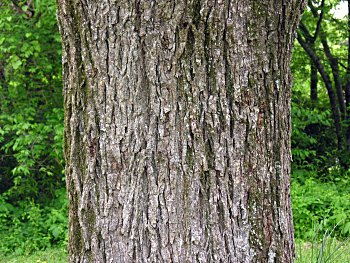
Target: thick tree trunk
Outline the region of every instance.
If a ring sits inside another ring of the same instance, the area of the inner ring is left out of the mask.
[[[58,16],[63,43],[63,52],[65,111],[65,149],[67,186],[69,194],[69,250],[70,262],[293,262],[293,233],[289,186],[290,164],[290,89],[292,81],[289,68],[293,38],[301,12],[302,0],[268,1],[239,0],[235,1],[194,0],[190,1],[93,1],[57,0]]]

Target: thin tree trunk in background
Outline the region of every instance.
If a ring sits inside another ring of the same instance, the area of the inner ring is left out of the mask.
[[[345,99],[344,98],[342,86],[340,76],[339,70],[338,59],[333,56],[324,33],[320,33],[321,39],[321,41],[323,46],[324,52],[326,55],[329,63],[331,67],[336,91],[339,107],[340,112],[343,119],[344,120],[346,113]]]
[[[335,94],[333,88],[332,82],[330,77],[327,73],[324,67],[321,62],[320,58],[312,48],[306,41],[305,42],[299,33],[297,35],[297,39],[300,44],[305,51],[312,60],[317,68],[322,78],[327,91],[331,107],[332,115],[334,122],[335,129],[337,138],[338,150],[342,149],[343,145],[343,136],[341,126],[341,117]]]
[[[317,68],[311,59],[310,64],[311,69],[310,74],[310,98],[314,106],[315,104],[316,106],[318,99],[318,92],[317,88],[318,82],[318,72]]]
[[[63,43],[63,64],[65,107],[65,148],[67,188],[69,193],[69,262],[292,262],[294,247],[289,183],[291,154],[290,149],[290,103],[291,85],[290,62],[293,39],[300,16],[303,1],[294,0],[278,1],[253,1],[249,0],[229,1],[93,1],[57,0],[58,16]]]
[[[318,7],[314,6],[314,1],[308,0],[308,5],[313,15],[313,17],[318,19],[315,33],[311,36],[310,32],[303,22],[302,20],[299,26],[300,32],[298,32],[298,41],[310,58],[314,65],[317,69],[326,87],[332,112],[337,140],[338,150],[342,150],[344,147],[344,135],[342,127],[342,122],[346,117],[346,102],[343,93],[343,88],[341,82],[339,70],[338,59],[333,56],[330,49],[324,32],[321,25],[323,20],[325,0],[322,0]],[[336,94],[333,89],[333,84],[329,74],[327,72],[321,61],[320,57],[317,53],[314,44],[318,36],[320,37],[323,47],[323,51],[327,58],[327,59],[331,66]]]
[[[346,116],[347,120],[346,135],[346,142],[347,150],[349,150],[350,148],[350,1],[348,1],[348,47],[347,62],[346,81],[345,90],[346,110],[347,114]]]

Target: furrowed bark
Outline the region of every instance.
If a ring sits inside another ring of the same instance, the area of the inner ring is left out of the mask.
[[[65,148],[67,187],[69,194],[69,255],[72,262],[292,262],[294,247],[289,185],[290,167],[290,91],[292,79],[289,68],[292,44],[304,1],[203,1],[96,1],[58,0],[58,17],[63,43],[63,65],[65,104]]]

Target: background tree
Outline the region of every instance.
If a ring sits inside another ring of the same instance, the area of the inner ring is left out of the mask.
[[[107,262],[111,261],[200,262],[220,261],[229,262],[291,262],[293,255],[293,236],[289,192],[290,156],[290,89],[291,79],[289,67],[292,44],[303,1],[205,1],[151,2],[147,1],[91,2],[58,0],[58,15],[63,43],[63,55],[65,110],[65,144],[66,172],[70,206],[69,217],[69,249],[71,262]]]
[[[348,162],[349,156],[348,152],[350,145],[349,111],[350,97],[350,81],[347,75],[349,70],[346,64],[350,57],[348,50],[348,45],[343,43],[349,36],[348,30],[344,30],[347,26],[348,22],[335,19],[330,12],[333,6],[339,3],[339,1],[316,1],[308,0],[309,13],[307,11],[300,24],[297,40],[311,60],[311,99],[315,101],[317,86],[316,88],[317,70],[327,91],[335,130],[338,152],[337,157],[340,161],[342,165],[348,167]]]
[[[348,44],[349,32],[349,16],[340,17],[338,13],[334,13],[335,7],[343,6],[342,14],[348,11],[348,2],[332,0],[318,1],[309,1],[298,30],[298,38],[294,50],[292,67],[294,78],[292,101],[292,116],[293,122],[292,145],[293,160],[292,167],[292,183],[293,213],[296,237],[304,240],[314,238],[315,234],[314,225],[319,225],[321,229],[332,229],[337,226],[334,230],[339,239],[349,236],[350,230],[350,220],[348,216],[350,212],[350,204],[347,200],[350,195],[348,186],[349,178],[349,161],[348,138],[349,117],[348,96],[348,70],[349,48]],[[317,101],[312,97],[313,91],[317,91]],[[312,84],[318,79],[317,86]],[[313,72],[315,67],[318,73]],[[305,61],[311,61],[311,65]]]

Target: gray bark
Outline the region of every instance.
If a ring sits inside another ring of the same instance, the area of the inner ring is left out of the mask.
[[[69,255],[72,262],[293,262],[293,233],[289,187],[290,165],[290,89],[292,80],[289,69],[292,44],[303,4],[301,0],[267,1],[236,0],[150,1],[129,0],[125,1],[57,0],[58,16],[63,43],[63,64],[65,107],[65,149],[67,185],[69,196]]]

